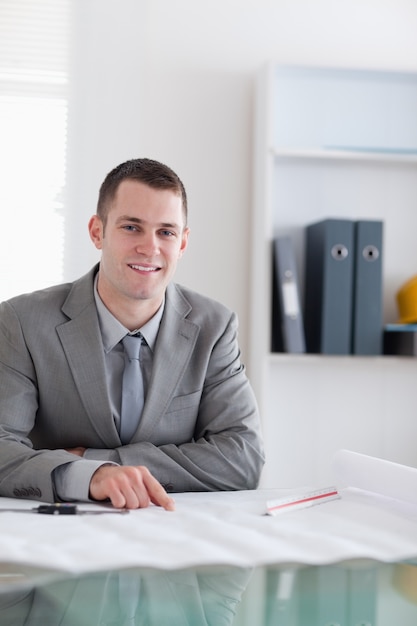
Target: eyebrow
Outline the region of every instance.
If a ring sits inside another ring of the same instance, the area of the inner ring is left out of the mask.
[[[145,220],[127,215],[123,215],[118,218],[117,217],[116,223],[119,223],[124,221],[128,221],[132,223],[139,224],[143,224],[147,222]],[[163,222],[156,225],[160,228],[167,228],[181,230],[181,226],[179,224],[175,223],[165,222],[167,223]]]

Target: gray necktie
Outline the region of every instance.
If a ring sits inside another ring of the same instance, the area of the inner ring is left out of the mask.
[[[139,356],[142,340],[142,336],[140,333],[136,335],[126,335],[122,341],[125,352],[125,366],[123,375],[122,388],[121,422],[120,427],[120,436],[122,443],[128,443],[131,439],[138,425],[144,402],[143,379],[139,360]]]

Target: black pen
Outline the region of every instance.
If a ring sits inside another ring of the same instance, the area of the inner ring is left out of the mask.
[[[104,514],[124,514],[129,513],[128,509],[84,510],[80,510],[75,504],[63,503],[56,503],[54,504],[45,504],[29,509],[6,509],[0,508],[0,512],[33,513],[52,515],[82,515],[87,514],[91,515]]]

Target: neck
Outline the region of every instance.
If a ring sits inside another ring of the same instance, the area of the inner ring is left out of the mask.
[[[163,302],[163,297],[157,300],[153,299],[134,299],[118,294],[117,298],[112,297],[106,291],[100,283],[100,277],[99,275],[97,285],[98,295],[103,303],[113,316],[124,326],[130,331],[140,328],[145,324],[156,314]]]

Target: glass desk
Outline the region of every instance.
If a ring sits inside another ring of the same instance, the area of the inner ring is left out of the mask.
[[[342,489],[340,498],[321,505],[273,517],[266,515],[266,504],[288,490],[261,490],[256,491],[176,494],[176,511],[169,513],[155,506],[121,515],[109,513],[108,507],[90,504],[79,505],[85,511],[106,513],[97,515],[40,515],[33,513],[34,502],[0,498],[0,626],[228,626],[417,626],[417,505],[353,489]]]
[[[392,564],[364,561],[323,566],[274,566],[250,568],[212,566],[169,571],[145,569],[93,573],[81,576],[64,576],[57,573],[13,566],[3,566],[0,581],[0,626],[166,626],[387,626],[415,626],[417,622],[417,563],[400,563]]]

